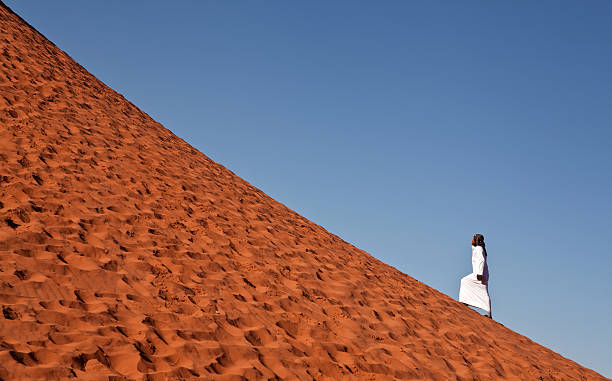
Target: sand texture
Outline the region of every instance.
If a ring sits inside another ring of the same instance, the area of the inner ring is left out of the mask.
[[[542,380],[597,380],[606,378],[482,316],[445,295],[383,263],[280,204],[187,144],[103,83],[0,3],[0,354],[0,379],[79,379],[83,380],[118,379],[313,379]]]

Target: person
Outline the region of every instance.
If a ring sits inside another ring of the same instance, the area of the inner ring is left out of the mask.
[[[491,303],[488,290],[489,274],[487,263],[487,252],[485,247],[484,236],[481,234],[474,234],[472,241],[472,262],[473,272],[462,278],[461,283],[459,297],[459,301],[467,305],[482,309],[486,312],[487,317],[492,318],[491,307]]]

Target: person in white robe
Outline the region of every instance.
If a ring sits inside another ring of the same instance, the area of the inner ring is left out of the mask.
[[[459,296],[459,301],[467,305],[479,308],[485,310],[487,317],[492,318],[491,307],[491,303],[488,290],[489,274],[487,263],[487,254],[484,242],[484,236],[480,234],[476,234],[473,238],[472,243],[472,262],[473,272],[462,278]]]

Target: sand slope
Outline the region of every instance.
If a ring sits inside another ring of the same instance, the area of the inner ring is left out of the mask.
[[[0,378],[5,379],[142,379],[193,378],[233,380],[246,379],[282,379],[585,380],[605,378],[481,316],[443,294],[381,262],[278,203],[187,144],[87,72],[83,68],[0,3],[0,335]]]

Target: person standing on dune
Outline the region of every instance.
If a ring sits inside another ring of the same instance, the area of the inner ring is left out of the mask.
[[[491,303],[488,291],[488,287],[489,275],[487,263],[487,252],[485,247],[484,236],[481,234],[474,234],[472,241],[472,262],[473,272],[462,278],[459,296],[459,301],[467,305],[479,308],[485,310],[487,317],[492,318],[491,307]]]

